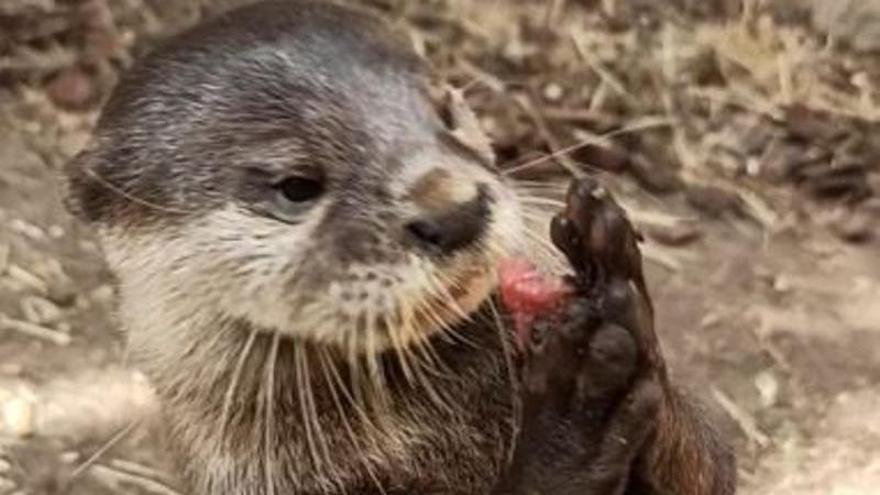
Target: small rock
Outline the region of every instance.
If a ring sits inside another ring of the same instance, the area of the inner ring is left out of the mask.
[[[832,230],[842,239],[848,242],[857,243],[863,243],[872,239],[875,233],[874,220],[872,216],[860,211],[849,211],[838,216],[838,218],[833,221],[831,225]]]
[[[772,283],[773,290],[779,293],[787,293],[791,291],[793,287],[792,281],[785,275],[780,274],[774,277]]]
[[[544,98],[549,102],[557,102],[561,100],[564,95],[564,89],[558,84],[554,83],[550,83],[544,86],[543,93]]]
[[[46,87],[47,93],[53,102],[61,108],[71,110],[81,110],[86,108],[93,102],[95,95],[95,90],[94,85],[89,75],[77,68],[70,68],[60,73],[50,80]]]
[[[757,177],[761,172],[762,168],[761,161],[753,157],[751,157],[746,160],[745,167],[745,171],[748,176],[753,177]]]
[[[697,240],[702,236],[702,232],[694,223],[688,222],[678,222],[671,226],[650,226],[645,229],[647,234],[653,239],[662,244],[675,247],[685,246]]]
[[[113,287],[107,283],[96,288],[91,292],[90,296],[93,301],[99,304],[108,304],[112,303],[115,298],[115,291]]]
[[[11,463],[8,461],[2,458],[0,458],[0,474],[4,474],[8,473],[11,469]]]
[[[777,403],[779,394],[779,382],[771,371],[763,371],[757,375],[754,381],[755,385],[759,392],[761,405],[765,408],[769,408],[773,406]]]
[[[13,396],[0,404],[0,423],[4,432],[16,437],[21,438],[28,437],[34,433],[35,419],[34,403],[18,396]]]

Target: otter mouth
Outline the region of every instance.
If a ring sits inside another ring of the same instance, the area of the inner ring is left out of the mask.
[[[423,340],[429,338],[438,333],[449,331],[460,326],[462,322],[471,318],[489,299],[497,287],[495,272],[487,267],[472,267],[458,277],[456,281],[444,285],[442,294],[431,294],[416,305],[423,310],[414,312],[413,321],[409,323],[417,334],[413,340]]]

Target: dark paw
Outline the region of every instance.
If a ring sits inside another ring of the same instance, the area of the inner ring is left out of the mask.
[[[629,331],[613,323],[604,323],[596,318],[596,310],[588,300],[579,298],[570,303],[565,314],[559,319],[541,320],[534,326],[531,339],[526,348],[526,365],[524,375],[524,384],[527,397],[527,409],[542,409],[544,413],[557,415],[561,419],[577,421],[582,411],[598,410],[600,401],[610,408],[611,402],[627,389],[637,369],[638,353],[636,342]],[[582,418],[587,421],[597,418]]]
[[[595,416],[595,409],[606,403],[615,403],[632,384],[635,377],[649,375],[652,368],[659,364],[659,353],[653,329],[650,301],[644,287],[641,258],[638,246],[638,235],[623,210],[613,199],[608,192],[591,178],[574,181],[568,192],[565,210],[555,217],[551,226],[551,235],[554,243],[568,258],[574,271],[569,280],[577,290],[564,312],[538,321],[534,326],[526,349],[527,357],[525,375],[526,392],[534,398],[541,397],[561,414],[560,406],[574,408],[573,414],[585,407]]]
[[[656,416],[663,396],[657,371],[663,368],[653,328],[652,308],[644,285],[638,235],[623,210],[604,189],[591,179],[575,181],[569,190],[565,210],[555,217],[551,226],[552,241],[570,260],[573,271],[569,281],[576,291],[561,312],[537,320],[525,345],[523,430],[518,448],[520,468],[529,482],[546,488],[547,483],[571,493],[619,493],[626,484],[632,463],[656,425]],[[552,452],[538,458],[533,452]]]
[[[573,182],[568,192],[565,210],[555,217],[551,226],[551,236],[554,243],[568,258],[574,271],[571,281],[579,293],[594,306],[598,319],[605,323],[613,323],[629,331],[635,340],[639,351],[639,365],[642,371],[662,368],[662,361],[653,327],[653,309],[644,280],[641,255],[638,245],[640,237],[623,210],[605,189],[592,179],[585,178]]]

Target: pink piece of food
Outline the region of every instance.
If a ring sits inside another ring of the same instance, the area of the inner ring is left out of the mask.
[[[561,279],[548,277],[542,274],[529,261],[522,259],[512,258],[502,261],[499,267],[500,289],[502,301],[513,317],[517,336],[521,346],[525,343],[532,324],[537,316],[553,314],[572,293],[572,288]]]

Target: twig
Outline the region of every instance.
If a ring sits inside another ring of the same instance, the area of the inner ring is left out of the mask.
[[[580,33],[573,31],[570,34],[571,39],[578,54],[583,61],[610,87],[616,92],[627,99],[631,102],[636,98],[626,88],[624,83],[606,68],[587,51]]]
[[[504,175],[510,175],[528,168],[539,165],[545,162],[571,153],[587,146],[594,145],[606,144],[613,138],[622,135],[658,128],[670,126],[672,122],[669,118],[648,116],[640,119],[634,123],[620,129],[590,138],[585,139],[580,142],[554,152],[531,161],[504,170]]]
[[[753,417],[743,410],[736,404],[721,390],[713,386],[711,391],[714,398],[725,411],[737,424],[747,437],[763,448],[770,446],[771,440],[768,436],[759,429]]]
[[[6,272],[9,277],[30,287],[42,294],[48,293],[49,289],[45,281],[38,276],[23,268],[15,264],[10,264],[6,267]]]
[[[539,109],[533,103],[531,96],[521,95],[516,95],[515,100],[528,115],[533,122],[542,139],[546,142],[550,149],[551,155],[574,177],[582,176],[582,172],[576,164],[569,158],[568,154],[559,152],[563,149],[560,143],[552,133]]]
[[[136,420],[124,427],[112,437],[90,457],[76,468],[71,475],[71,479],[74,479],[81,475],[84,471],[94,467],[95,463],[113,447],[126,437],[129,434],[140,424],[140,420]]]
[[[10,330],[32,337],[44,340],[60,346],[68,346],[72,340],[70,335],[54,330],[32,323],[11,318],[3,314],[0,314],[0,329]]]

